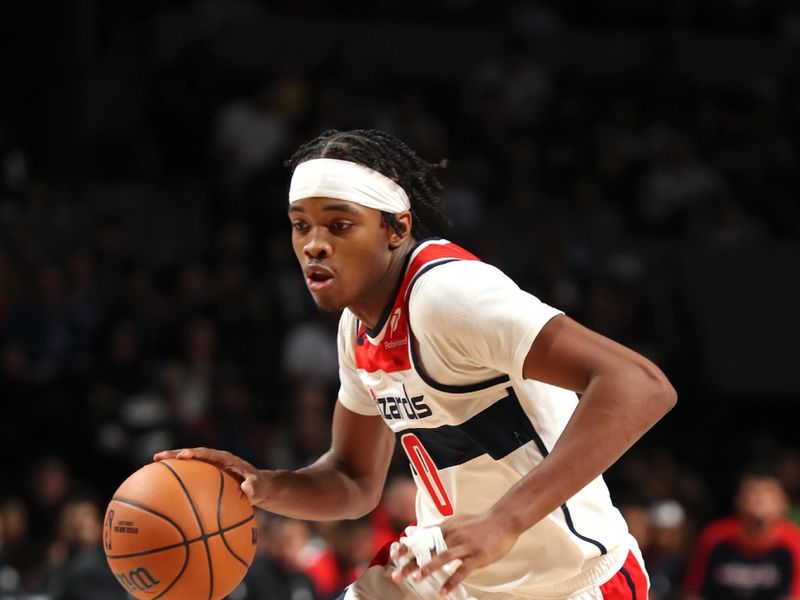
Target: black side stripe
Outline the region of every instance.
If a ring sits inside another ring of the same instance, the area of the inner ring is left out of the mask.
[[[438,469],[442,469],[463,464],[486,453],[495,460],[499,460],[533,439],[531,433],[533,429],[528,418],[522,410],[513,388],[508,387],[507,395],[460,425],[445,425],[435,428],[410,428],[400,431],[396,435],[398,442],[403,435],[414,434],[419,439]]]
[[[566,503],[560,507],[564,515],[567,526],[571,533],[580,539],[597,547],[601,555],[607,554],[607,548],[601,542],[585,536],[577,531],[574,525],[570,511]],[[550,453],[538,433],[534,429],[532,424],[530,424],[534,441],[541,455],[545,457]]]
[[[637,600],[636,588],[631,576],[627,570],[621,566],[620,571],[625,578],[628,585],[631,591],[632,600]]]
[[[486,389],[491,387],[509,382],[510,378],[507,374],[503,374],[491,379],[467,385],[453,385],[443,384],[433,379],[421,368],[416,348],[416,344],[412,343],[415,337],[409,317],[408,325],[409,335],[409,346],[411,361],[415,370],[426,384],[432,388],[441,391],[451,393],[469,393]],[[411,291],[418,278],[431,269],[444,264],[461,260],[456,258],[442,260],[428,264],[421,269],[415,274],[406,291],[405,306],[409,315],[408,304]]]
[[[566,503],[565,503],[560,507],[565,517],[566,524],[571,532],[580,539],[595,546],[599,549],[601,555],[607,554],[607,548],[602,543],[598,541],[583,535],[576,530],[569,510]]]
[[[495,460],[499,460],[532,440],[543,458],[550,454],[543,441],[520,404],[513,387],[507,387],[506,391],[507,395],[460,425],[445,425],[435,428],[408,428],[396,433],[398,443],[403,435],[412,433],[417,436],[439,470],[463,464],[468,461],[486,454]],[[561,507],[568,529],[578,538],[597,547],[601,555],[607,554],[607,548],[600,542],[578,532],[574,525],[568,506],[565,502]]]

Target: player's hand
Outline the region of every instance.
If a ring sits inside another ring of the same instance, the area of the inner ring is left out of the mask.
[[[492,564],[506,555],[517,541],[518,535],[512,531],[507,519],[499,518],[488,512],[480,515],[465,515],[453,517],[439,525],[448,550],[435,555],[428,564],[420,569],[414,560],[403,568],[394,570],[392,577],[397,583],[410,576],[414,581],[420,581],[457,558],[462,563],[441,588],[440,593],[447,594],[457,586],[474,570]],[[402,556],[409,550],[401,544],[394,556]]]
[[[268,493],[268,484],[271,478],[271,472],[258,469],[248,462],[229,452],[201,447],[193,448],[169,450],[156,453],[153,458],[155,462],[168,459],[195,459],[210,463],[227,472],[239,481],[243,492],[254,506],[266,500]]]

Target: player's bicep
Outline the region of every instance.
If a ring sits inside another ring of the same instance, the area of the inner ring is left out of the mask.
[[[523,376],[577,392],[582,393],[594,376],[616,370],[650,365],[649,361],[635,352],[581,325],[565,315],[558,315],[549,320],[539,332],[532,344],[524,360],[523,367]]]
[[[366,494],[379,497],[385,481],[395,444],[394,434],[380,416],[360,414],[349,409],[337,401],[333,419],[331,453],[339,469],[358,484]]]

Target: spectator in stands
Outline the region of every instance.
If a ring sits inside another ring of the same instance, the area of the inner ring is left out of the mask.
[[[282,148],[287,136],[286,124],[276,107],[276,88],[272,81],[266,80],[256,85],[250,95],[244,98],[236,99],[222,107],[217,117],[214,145],[214,150],[219,159],[227,191],[234,199],[243,192],[252,177],[268,167]]]
[[[547,103],[553,95],[553,83],[547,68],[539,60],[535,50],[524,36],[516,36],[509,40],[492,56],[477,68],[470,83],[468,99],[468,107],[473,110],[482,110],[480,100],[491,96],[502,114],[508,119],[511,125],[523,127],[532,126],[541,116]]]
[[[688,599],[719,600],[783,600],[800,598],[800,530],[787,518],[788,498],[777,475],[770,467],[758,465],[750,468],[741,476],[735,499],[735,515],[714,521],[701,531],[693,550],[684,581],[684,591]]]
[[[56,455],[48,454],[37,459],[29,471],[28,489],[29,493],[28,503],[29,515],[30,538],[38,543],[46,541],[54,530],[59,513],[69,498],[74,485],[73,478],[67,463]]]
[[[651,533],[649,543],[643,554],[650,578],[650,600],[678,600],[680,596],[680,584],[685,568],[688,532],[686,514],[682,505],[672,498],[655,502],[649,508],[647,516]]]
[[[417,492],[416,483],[407,475],[395,475],[390,478],[386,485],[381,502],[369,516],[374,528],[374,543],[376,552],[388,544],[399,539],[404,533],[406,527],[416,523],[415,505]]]
[[[325,551],[306,567],[306,571],[314,581],[319,596],[324,600],[338,599],[342,589],[349,585],[363,573],[369,565],[374,553],[374,534],[372,525],[367,516],[359,519],[338,521],[323,524],[327,545]]]
[[[619,503],[619,509],[625,519],[629,532],[636,540],[644,555],[651,543],[652,539],[652,533],[648,516],[648,510],[647,503],[639,498],[624,498]]]
[[[242,600],[271,600],[279,598],[290,600],[317,600],[313,582],[303,571],[300,558],[310,544],[308,525],[302,522],[281,518],[262,511],[255,512],[259,527],[258,543],[255,557],[242,585],[233,595]],[[244,592],[244,596],[238,595],[240,590]]]
[[[67,502],[59,513],[58,536],[47,551],[50,567],[46,577],[46,590],[50,599],[57,600],[126,600],[128,597],[125,591],[118,583],[113,573],[108,567],[102,546],[102,517],[98,503],[87,498],[76,498]]]
[[[639,217],[644,226],[657,233],[680,233],[684,231],[693,212],[697,210],[704,199],[723,190],[726,183],[725,178],[713,168],[705,163],[698,154],[695,142],[687,132],[666,130],[656,144],[655,160],[643,175],[642,185],[638,203]]]
[[[4,594],[20,592],[37,576],[36,571],[39,565],[39,558],[37,550],[30,537],[28,524],[29,520],[28,511],[24,502],[20,497],[11,496],[0,501],[0,598]]]

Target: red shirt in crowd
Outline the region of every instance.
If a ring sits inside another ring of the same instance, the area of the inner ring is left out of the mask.
[[[756,541],[747,538],[741,521],[735,517],[727,517],[713,522],[701,531],[686,571],[683,590],[689,595],[699,596],[707,600],[771,600],[800,599],[800,529],[789,520],[781,520],[766,538]]]

